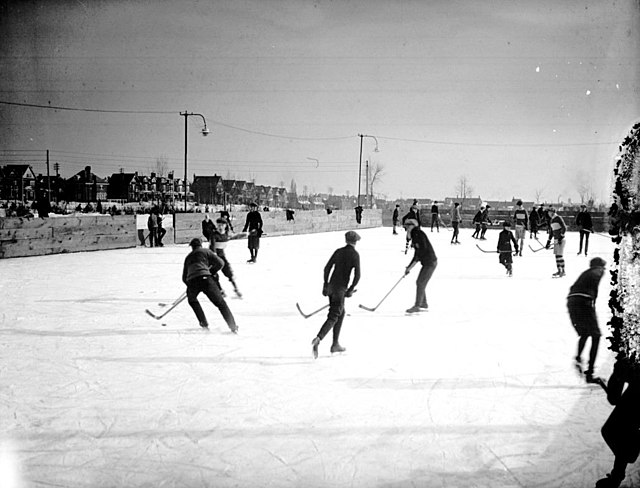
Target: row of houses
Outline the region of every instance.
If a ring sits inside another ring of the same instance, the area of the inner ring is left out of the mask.
[[[85,202],[108,201],[133,202],[162,202],[176,204],[184,202],[185,194],[184,179],[174,178],[173,172],[164,177],[152,172],[149,176],[132,173],[119,172],[105,178],[95,174],[89,166],[66,180],[57,175],[51,176],[36,175],[30,165],[7,165],[0,168],[0,200],[26,202],[48,198],[51,202],[64,201]],[[187,189],[187,200],[205,204],[245,204],[255,202],[262,206],[300,208],[301,203],[295,193],[289,193],[285,188],[260,185],[250,181],[224,179],[220,176],[194,176]]]

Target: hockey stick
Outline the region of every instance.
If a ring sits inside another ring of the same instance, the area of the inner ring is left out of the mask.
[[[540,247],[539,249],[535,249],[530,245],[527,246],[535,253],[539,252],[540,251],[545,249],[545,246]]]
[[[506,251],[508,250],[500,251],[489,251],[482,248],[477,244],[476,243],[476,247],[481,251],[485,253],[512,253],[516,251]]]
[[[175,301],[173,303],[168,309],[161,314],[157,315],[153,313],[148,309],[145,310],[147,314],[157,320],[160,320],[175,308],[183,301],[187,298],[187,296],[186,291],[184,294]]]
[[[305,314],[302,310],[298,303],[296,303],[296,306],[301,315],[306,319],[312,316],[329,307],[329,303],[320,308],[308,314]]]
[[[372,308],[366,307],[361,304],[358,306],[361,308],[368,311],[374,312],[384,301],[391,293],[400,282],[405,278],[406,274],[403,274],[401,278],[397,281],[389,291],[380,301],[376,306]]]
[[[184,292],[180,297],[175,300],[170,304],[172,305],[179,301],[183,299],[184,296],[186,296],[186,292]],[[167,303],[160,302],[159,301],[158,306],[164,307],[168,305]]]

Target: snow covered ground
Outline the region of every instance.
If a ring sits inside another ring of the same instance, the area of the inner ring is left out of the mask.
[[[593,234],[589,257],[576,256],[578,234],[567,235],[567,278],[551,279],[556,264],[550,251],[533,252],[525,245],[525,256],[515,259],[514,276],[508,279],[495,254],[482,254],[474,244],[495,250],[498,231],[490,230],[487,242],[470,239],[471,230],[463,229],[459,246],[449,245],[450,232],[429,233],[440,261],[427,290],[430,312],[405,317],[404,310],[413,304],[416,270],[402,282],[374,314],[357,305],[375,306],[401,276],[411,256],[404,255],[404,234],[393,236],[389,227],[359,231],[363,279],[350,300],[341,338],[346,354],[330,356],[330,335],[320,344],[320,358],[312,360],[310,343],[326,317],[324,311],[306,320],[295,310],[297,301],[306,313],[327,303],[321,293],[323,268],[332,251],[344,245],[343,232],[263,239],[257,265],[247,264],[246,241],[232,241],[227,252],[245,299],[228,298],[241,330],[237,337],[229,332],[216,309],[201,295],[212,330],[202,331],[186,301],[159,322],[144,313],[145,307],[158,312],[183,292],[180,276],[187,245],[0,260],[1,309],[0,335],[0,476],[7,487],[50,487],[588,487],[610,470],[613,457],[598,432],[611,409],[600,387],[582,383],[571,366],[577,339],[569,323],[565,299],[569,287],[595,255],[611,261],[613,245],[608,238]],[[609,274],[601,282],[598,310],[601,327],[606,333]],[[602,340],[597,371],[607,378],[612,368],[612,355]],[[629,468],[625,487],[640,479],[637,465]],[[228,282],[221,276],[223,287],[232,295]]]

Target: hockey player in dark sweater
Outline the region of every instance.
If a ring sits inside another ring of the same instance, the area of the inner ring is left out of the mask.
[[[510,229],[511,225],[507,220],[503,224],[503,229],[499,234],[497,248],[499,255],[499,261],[506,269],[507,274],[510,278],[512,275],[512,262],[513,264],[512,254],[514,250],[510,244],[513,243],[515,250],[515,254],[518,254],[519,248],[516,240]]]
[[[212,242],[213,232],[215,228],[215,223],[210,219],[208,214],[205,214],[205,217],[202,222],[202,234],[209,243],[210,243],[209,247],[212,248],[211,244]]]
[[[203,292],[215,306],[219,309],[229,328],[232,332],[237,333],[238,328],[233,316],[212,276],[223,267],[224,263],[212,250],[203,248],[200,239],[194,238],[190,243],[192,251],[185,259],[183,269],[182,280],[187,286],[187,300],[199,321],[200,327],[208,328],[208,323],[202,308],[197,299],[198,293]]]
[[[425,233],[418,227],[418,223],[413,219],[408,219],[404,224],[406,230],[411,237],[412,246],[415,250],[413,258],[405,270],[405,275],[409,274],[411,270],[416,264],[421,263],[421,268],[416,283],[416,297],[414,306],[406,310],[407,313],[416,313],[422,311],[428,310],[428,305],[426,297],[426,287],[434,272],[437,266],[437,258],[430,242]]]
[[[580,373],[584,372],[586,381],[590,383],[595,382],[593,374],[601,334],[598,324],[595,308],[595,304],[598,294],[598,287],[605,270],[606,262],[600,258],[593,258],[590,263],[590,268],[582,273],[570,288],[567,298],[567,306],[571,322],[579,337],[575,364]],[[587,370],[583,370],[581,355],[590,336],[591,338],[591,346]]]
[[[324,280],[322,293],[329,298],[329,311],[326,319],[317,335],[312,341],[312,353],[314,358],[318,358],[318,347],[322,339],[327,335],[329,331],[333,330],[333,340],[330,353],[342,352],[346,350],[339,342],[340,333],[345,314],[345,298],[352,296],[360,279],[360,258],[355,246],[360,237],[355,231],[348,231],[345,235],[346,245],[334,252],[324,268]],[[348,284],[353,270],[353,278],[350,285]]]
[[[586,205],[583,204],[579,213],[577,214],[575,223],[578,227],[580,235],[579,248],[578,256],[582,253],[583,245],[584,240],[584,253],[586,257],[588,253],[589,238],[591,233],[593,233],[593,228],[592,219],[590,214],[587,209]]]

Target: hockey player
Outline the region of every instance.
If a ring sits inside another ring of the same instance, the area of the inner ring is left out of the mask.
[[[549,207],[548,212],[550,218],[549,229],[549,237],[545,247],[549,249],[553,238],[553,250],[555,257],[557,268],[557,272],[553,274],[553,277],[561,277],[565,276],[565,262],[563,256],[566,240],[565,241],[566,226],[564,221],[560,215],[558,215],[554,207]]]
[[[190,243],[192,250],[185,259],[183,268],[182,281],[187,285],[187,300],[199,321],[201,327],[208,328],[208,323],[202,308],[197,299],[198,293],[203,292],[220,311],[229,328],[233,333],[237,333],[238,329],[233,316],[213,278],[214,274],[224,266],[224,262],[210,249],[203,248],[200,238],[193,238]]]
[[[617,359],[607,385],[607,399],[615,407],[601,430],[603,438],[615,456],[613,468],[610,474],[596,483],[596,488],[618,488],[625,477],[626,465],[636,462],[640,449],[640,438],[638,434],[640,427],[640,372],[637,365],[626,358],[619,356]]]
[[[257,262],[257,257],[260,245],[260,238],[263,233],[262,226],[263,228],[263,223],[262,218],[258,210],[258,206],[254,201],[250,205],[250,210],[247,215],[245,224],[242,232],[249,230],[248,241],[248,246],[251,258],[246,262],[253,263]]]
[[[453,230],[453,236],[452,234],[451,244],[460,244],[458,239],[459,233],[459,226],[462,220],[460,212],[459,203],[455,201],[454,206],[451,212],[451,223]]]
[[[575,364],[576,368],[582,375],[584,371],[585,378],[588,383],[593,383],[598,381],[593,375],[601,333],[598,325],[595,307],[599,284],[605,271],[606,262],[600,258],[593,258],[590,263],[590,268],[582,273],[570,288],[567,298],[567,306],[571,322],[579,337]],[[589,336],[591,340],[591,346],[587,370],[583,370],[582,360],[581,356]]]
[[[473,234],[472,233],[472,238],[479,238],[481,229],[482,215],[485,209],[486,208],[483,204],[475,215],[472,221],[472,222],[475,226],[475,230]]]
[[[526,211],[523,207],[523,203],[521,199],[517,201],[517,206],[514,212],[515,232],[515,237],[519,244],[519,255],[522,256],[522,252],[524,245],[524,241],[528,227],[528,215]]]
[[[414,200],[414,204],[410,208],[409,212],[402,217],[402,224],[404,228],[405,222],[411,219],[416,221],[420,228],[420,221],[419,210],[416,204],[417,200]],[[405,254],[407,254],[411,243],[410,232],[406,232],[406,237]]]
[[[584,239],[584,253],[587,257],[588,253],[589,238],[591,233],[593,233],[593,227],[591,215],[587,209],[586,205],[582,204],[580,212],[577,214],[576,218],[575,223],[578,227],[580,235],[579,248],[578,256],[582,253],[583,243]]]
[[[215,252],[223,261],[224,265],[221,270],[222,274],[230,281],[238,298],[242,298],[242,295],[239,290],[235,281],[233,271],[225,253],[225,249],[229,240],[229,232],[230,230],[228,220],[222,217],[216,218],[216,226],[213,232],[212,239],[212,245]]]
[[[439,231],[439,227],[440,219],[438,203],[437,201],[434,201],[432,206],[431,209],[431,232],[433,232],[434,223],[435,225],[438,233]]]
[[[486,240],[485,235],[489,224],[491,224],[491,220],[489,216],[489,210],[491,206],[487,204],[484,210],[481,215],[481,231],[479,239],[482,240]]]
[[[539,226],[539,213],[536,205],[533,205],[532,209],[529,215],[530,234],[530,238],[534,238],[537,239],[537,234]]]
[[[497,251],[499,254],[499,261],[506,269],[507,274],[510,278],[512,275],[512,262],[513,264],[512,254],[514,251],[511,246],[512,241],[515,249],[515,255],[517,255],[519,249],[518,244],[510,229],[511,225],[507,220],[503,224],[503,229],[499,234],[498,238]]]
[[[431,277],[437,266],[437,258],[433,248],[425,233],[419,228],[417,222],[413,219],[408,219],[404,225],[407,232],[411,237],[412,245],[415,251],[412,259],[405,270],[405,275],[409,274],[411,270],[416,264],[421,263],[421,268],[416,283],[416,297],[414,306],[406,310],[407,313],[413,313],[428,310],[428,306],[425,289]]]
[[[325,266],[323,275],[324,279],[322,294],[329,298],[329,309],[327,317],[317,335],[312,341],[312,352],[314,359],[318,358],[318,347],[322,339],[327,335],[329,331],[333,329],[333,340],[330,353],[343,352],[347,349],[339,344],[339,337],[345,314],[345,298],[352,296],[360,279],[360,258],[355,246],[360,237],[355,231],[347,231],[345,235],[346,245],[334,252]],[[349,286],[349,281],[353,269],[353,278]]]
[[[209,214],[205,214],[205,218],[203,220],[201,224],[202,228],[202,234],[209,243],[209,247],[212,248],[213,237],[213,233],[215,229],[215,223],[210,219]]]

